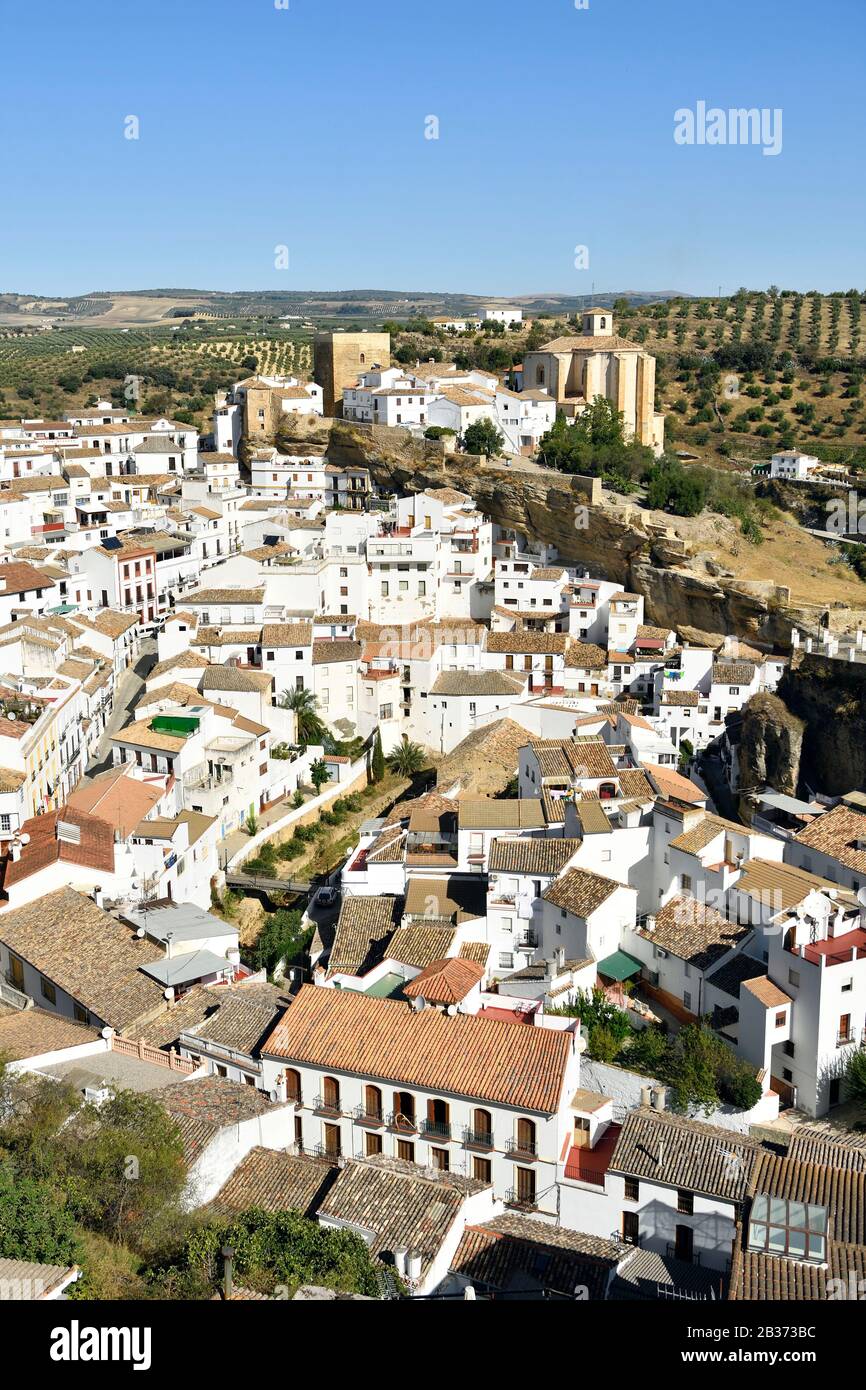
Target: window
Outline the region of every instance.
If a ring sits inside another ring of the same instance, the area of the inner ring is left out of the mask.
[[[677,1195],[677,1209],[678,1213],[692,1215],[694,1210],[694,1200],[693,1195],[690,1191],[679,1189]]]
[[[509,952],[499,952],[499,969],[512,969],[514,962],[513,953]]]
[[[684,991],[683,996],[683,1004],[685,1009],[691,1010],[691,995],[689,991]]]
[[[415,1148],[414,1143],[404,1140],[397,1140],[397,1157],[403,1161],[414,1162],[414,1152]]]
[[[827,1212],[824,1207],[758,1193],[753,1199],[748,1230],[748,1249],[820,1263],[824,1261],[826,1246]]]
[[[775,1018],[775,1028],[781,1028],[785,1026],[787,1014],[785,1010],[777,1011]]]
[[[40,987],[42,996],[52,1004],[56,1004],[56,990],[54,985],[42,975],[40,978]]]
[[[473,1158],[472,1171],[472,1175],[475,1180],[488,1184],[492,1182],[492,1165],[490,1160],[476,1156]]]
[[[88,1024],[90,1023],[90,1016],[89,1011],[82,1006],[76,1003],[74,1006],[74,1016],[77,1021]]]
[[[789,969],[788,976],[788,981],[791,986],[798,987],[800,984],[800,975],[798,971]]]
[[[449,1171],[450,1167],[449,1153],[447,1149],[434,1147],[430,1149],[432,1166],[435,1170],[445,1172]]]
[[[625,1200],[634,1201],[639,1201],[639,1180],[627,1177],[624,1181],[624,1196]]]

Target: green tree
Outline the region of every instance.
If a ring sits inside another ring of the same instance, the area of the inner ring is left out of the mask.
[[[421,771],[427,765],[427,759],[421,746],[408,740],[408,737],[404,734],[400,743],[391,753],[388,758],[388,764],[392,772],[402,777],[409,778]]]
[[[385,772],[385,764],[380,731],[377,725],[373,746],[371,760],[371,777],[373,782],[378,783],[383,779]]]
[[[310,777],[316,792],[319,792],[322,786],[330,780],[330,773],[327,765],[323,758],[319,758],[312,763],[310,769]]]
[[[187,1178],[182,1139],[177,1124],[158,1101],[146,1094],[119,1090],[99,1106],[87,1104],[57,1138],[56,1144],[66,1171],[66,1185],[69,1204],[77,1218],[92,1229],[118,1239],[155,1225],[168,1209],[176,1207]]]
[[[311,743],[316,744],[322,743],[326,733],[325,725],[318,713],[316,696],[310,689],[290,689],[282,692],[277,703],[282,708],[291,710],[295,715],[298,741],[305,746]]]
[[[79,1253],[74,1217],[53,1183],[30,1175],[25,1171],[16,1171],[12,1162],[0,1160],[0,1257],[33,1262],[65,1265],[77,1260]]]
[[[479,454],[488,457],[500,455],[503,451],[504,437],[489,418],[485,417],[467,426],[462,438],[462,448],[466,453]]]
[[[178,1265],[192,1272],[198,1271],[215,1286],[221,1274],[221,1251],[228,1245],[233,1250],[237,1279],[259,1291],[272,1292],[277,1285],[286,1285],[290,1295],[300,1285],[309,1283],[373,1297],[379,1296],[379,1283],[375,1266],[364,1240],[351,1232],[323,1227],[296,1211],[269,1212],[251,1207],[229,1222],[216,1220],[197,1229],[188,1236]]]
[[[844,1076],[848,1097],[861,1106],[866,1107],[866,1051],[859,1050],[852,1053],[848,1061]]]

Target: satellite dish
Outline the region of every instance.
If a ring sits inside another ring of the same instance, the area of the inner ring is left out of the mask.
[[[22,845],[26,845],[30,843],[31,838],[29,833],[25,832],[19,835],[19,838]]]
[[[140,939],[144,938],[146,934],[144,927],[139,927],[136,931],[136,937]]]

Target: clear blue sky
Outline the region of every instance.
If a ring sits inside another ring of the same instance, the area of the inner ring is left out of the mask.
[[[488,295],[633,289],[711,292],[770,285],[824,290],[864,285],[866,0],[589,0],[588,10],[575,10],[574,0],[378,0],[290,0],[286,11],[269,0],[2,0],[5,58],[0,97],[0,290],[45,293],[152,287],[447,290]],[[758,147],[680,147],[673,140],[674,112],[703,100],[710,106],[783,108],[783,152],[767,158]],[[289,270],[274,269],[274,247],[289,246]],[[140,140],[123,139],[128,114],[140,119]],[[589,247],[589,271],[574,269],[576,245]],[[424,140],[424,120],[439,117],[440,139]]]

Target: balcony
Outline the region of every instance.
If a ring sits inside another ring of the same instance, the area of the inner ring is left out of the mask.
[[[452,1129],[450,1123],[443,1121],[438,1121],[425,1119],[421,1121],[420,1132],[422,1136],[432,1142],[450,1142],[452,1138]]]
[[[538,1202],[535,1194],[521,1193],[517,1188],[509,1188],[505,1194],[505,1204],[524,1212],[530,1212],[538,1209]]]
[[[534,950],[538,945],[538,937],[534,932],[528,931],[519,936],[516,941],[516,947],[520,950]]]
[[[840,1032],[837,1034],[836,1043],[837,1048],[852,1044],[856,1044],[858,1040],[856,1029],[850,1029],[846,1032]]]
[[[465,1128],[463,1132],[463,1141],[464,1147],[477,1150],[488,1151],[493,1148],[493,1135],[491,1132],[469,1128]]]
[[[338,1118],[342,1116],[343,1112],[340,1106],[339,1097],[330,1100],[322,1095],[317,1095],[314,1100],[313,1105],[314,1113],[327,1117],[331,1117]]]
[[[418,1129],[417,1121],[413,1115],[407,1115],[401,1112],[390,1112],[387,1117],[387,1127],[391,1130],[400,1134],[418,1134]]]
[[[314,1157],[327,1159],[331,1162],[336,1162],[342,1155],[342,1144],[330,1145],[318,1143],[310,1148],[304,1148],[300,1151],[310,1154]]]
[[[355,1122],[373,1127],[381,1127],[385,1121],[384,1113],[380,1110],[371,1109],[367,1106],[362,1104],[356,1107],[352,1113],[352,1116]]]
[[[506,1141],[505,1150],[507,1156],[519,1161],[535,1161],[538,1157],[536,1140],[513,1138]]]

